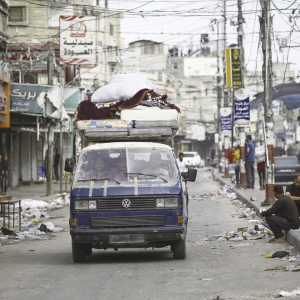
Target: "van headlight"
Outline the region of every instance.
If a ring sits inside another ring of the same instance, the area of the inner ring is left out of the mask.
[[[96,209],[97,208],[97,204],[96,200],[91,200],[93,201],[89,201],[89,209]]]
[[[176,208],[178,205],[178,198],[166,198],[165,201],[165,207],[172,208]]]
[[[95,200],[75,200],[75,210],[93,210],[97,209],[97,201]]]
[[[177,208],[178,206],[178,198],[174,197],[172,198],[156,198],[156,208]]]
[[[75,202],[75,209],[78,210],[87,210],[88,208],[88,200],[78,200],[76,201]]]
[[[159,208],[164,208],[165,202],[164,203],[165,199],[163,198],[157,198],[156,201],[156,207]]]

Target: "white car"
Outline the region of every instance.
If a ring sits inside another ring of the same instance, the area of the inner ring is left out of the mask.
[[[201,163],[202,165],[200,154],[199,156],[198,152],[183,152],[184,156],[184,159],[189,166],[192,167],[201,167]]]

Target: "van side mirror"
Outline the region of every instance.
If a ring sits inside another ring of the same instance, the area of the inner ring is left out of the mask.
[[[189,168],[187,174],[186,178],[184,178],[184,181],[188,181],[195,182],[197,174],[197,169]]]
[[[72,158],[66,158],[65,161],[64,171],[67,172],[73,172],[74,166],[74,159]]]
[[[184,181],[185,180],[188,178],[188,172],[182,172],[180,173]]]

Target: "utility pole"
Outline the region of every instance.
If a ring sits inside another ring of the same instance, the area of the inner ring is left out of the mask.
[[[225,106],[228,106],[228,90],[226,86],[226,55],[225,57],[227,41],[226,35],[227,31],[226,24],[227,26],[226,9],[226,0],[224,0],[223,4],[224,18],[223,37],[224,44],[223,55],[223,84],[224,98],[224,102]]]
[[[54,132],[53,126],[50,122],[48,129],[48,138],[47,136],[48,144],[48,150],[46,156],[47,154],[47,160],[46,173],[47,171],[46,178],[47,183],[46,187],[47,189],[46,191],[46,195],[48,196],[52,194],[52,176],[53,158],[53,150]]]
[[[221,164],[222,156],[222,148],[221,137],[220,118],[221,98],[221,91],[220,86],[221,80],[219,56],[219,22],[216,18],[217,30],[217,104],[218,108],[217,121],[217,129],[219,140],[219,144],[218,142],[217,148],[219,151],[219,171],[221,174],[222,170],[222,166]]]
[[[266,199],[260,204],[265,205],[269,205],[275,203],[274,188],[274,140],[275,142],[274,133],[274,126],[272,106],[272,97],[271,90],[272,92],[271,81],[271,61],[272,63],[271,54],[271,28],[272,18],[270,15],[270,0],[260,0],[262,8],[262,15],[260,18],[260,29],[262,45],[263,57],[263,65],[262,69],[264,85],[264,122],[266,153],[265,157],[266,161]]]
[[[48,74],[48,85],[53,85],[53,45],[50,41],[49,48],[49,52],[47,64]]]
[[[238,34],[238,46],[240,49],[240,59],[242,70],[242,82],[244,82],[244,71],[245,73],[244,58],[243,37],[244,32],[243,31],[243,25],[242,4],[242,0],[238,0],[238,26],[237,30]],[[246,187],[247,185],[246,181],[245,164],[245,149],[244,145],[245,141],[245,131],[244,127],[239,127],[239,131],[240,151],[240,178],[239,183],[240,181],[239,187]],[[234,107],[234,96],[233,98],[233,109]]]
[[[228,95],[228,90],[226,84],[226,54],[225,56],[226,50],[226,42],[227,44],[226,35],[226,27],[227,23],[226,12],[226,0],[224,0],[223,3],[223,11],[224,15],[223,16],[224,20],[223,27],[223,59],[223,87],[224,103],[224,107],[228,107],[229,106]],[[223,177],[224,178],[231,178],[231,175],[229,175],[228,167],[227,156],[230,151],[230,139],[229,136],[225,136],[224,140],[225,160],[225,173]],[[233,115],[231,112],[231,116],[233,119]],[[232,140],[233,138],[233,132],[232,134]],[[233,123],[230,124],[233,126]],[[232,145],[231,145],[232,148],[234,146]]]
[[[53,171],[52,173],[53,167],[52,163],[53,157],[53,149],[54,131],[53,126],[50,122],[48,129],[48,149],[47,153],[48,157],[47,157],[46,176],[47,185],[46,188],[46,195],[51,195],[52,193],[52,177]],[[48,85],[53,85],[53,45],[51,42],[49,45],[49,54],[47,63],[48,71]],[[49,99],[46,93],[44,99],[44,100],[48,102],[49,104]]]

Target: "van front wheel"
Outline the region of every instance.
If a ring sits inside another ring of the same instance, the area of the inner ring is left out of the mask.
[[[74,262],[84,262],[85,260],[85,246],[84,244],[80,244],[75,242],[72,242],[72,257]]]
[[[176,259],[185,259],[186,257],[186,234],[184,238],[185,239],[174,242],[173,249],[173,253],[174,251],[173,257]]]

